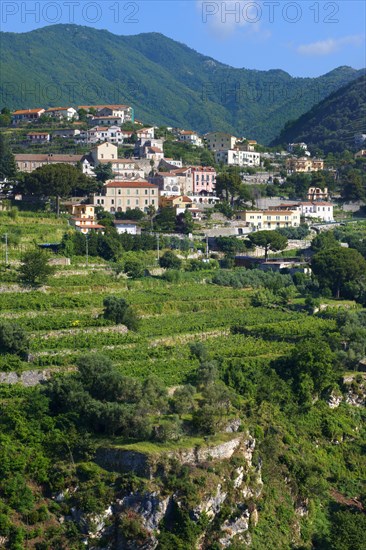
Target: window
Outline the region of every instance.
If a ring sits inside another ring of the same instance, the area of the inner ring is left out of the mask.
[[[127,205],[130,205],[130,199],[127,199]]]
[[[136,190],[136,195],[140,194],[139,193],[139,190],[137,188]]]
[[[154,199],[150,202],[154,205],[155,204],[155,200]]]
[[[118,189],[118,195],[121,195],[121,189]]]
[[[111,199],[111,204],[114,205],[114,199]]]
[[[130,195],[130,189],[127,189],[127,195]]]
[[[271,220],[271,216],[267,216],[267,220],[270,221]]]
[[[137,200],[135,202],[138,207],[139,204],[139,199],[135,199]]]
[[[148,200],[146,198],[145,200],[145,205],[149,204],[148,203]]]
[[[148,195],[148,191],[149,190],[145,189],[145,195]]]
[[[153,190],[151,190],[151,194],[154,195],[155,193],[155,191]]]

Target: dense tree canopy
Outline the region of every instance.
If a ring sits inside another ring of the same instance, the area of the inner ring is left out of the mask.
[[[123,298],[119,298],[116,296],[111,296],[105,298],[103,302],[104,308],[104,317],[107,319],[112,321],[117,324],[122,324],[126,325],[128,329],[136,331],[138,327],[138,319],[135,313],[129,304]]]
[[[0,353],[8,353],[21,354],[27,351],[28,347],[28,338],[26,333],[20,325],[16,323],[4,321],[0,321]]]
[[[43,250],[35,249],[35,250],[27,252],[22,256],[22,263],[19,268],[20,278],[23,283],[33,285],[37,285],[45,283],[55,270],[54,266],[49,265],[49,256]]]
[[[78,168],[71,165],[61,164],[51,164],[42,166],[25,176],[24,181],[20,186],[23,190],[31,195],[39,196],[56,197],[56,210],[59,215],[59,202],[61,197],[66,198],[70,196],[73,192],[80,192],[84,193],[88,191],[92,191],[96,189],[96,182],[82,173]]]
[[[312,269],[314,274],[317,278],[322,288],[326,288],[331,289],[333,295],[338,298],[345,294],[346,285],[355,281],[359,283],[361,279],[366,279],[366,261],[358,251],[353,249],[337,246],[320,250],[312,259]]]
[[[12,154],[8,139],[4,135],[3,133],[0,133],[0,179],[5,179],[12,180],[15,178],[17,171],[14,155]]]
[[[265,252],[265,259],[268,260],[268,252],[271,251],[275,252],[286,249],[287,243],[287,238],[281,234],[276,231],[270,230],[265,230],[250,234],[249,238],[253,245],[258,246],[264,248]]]

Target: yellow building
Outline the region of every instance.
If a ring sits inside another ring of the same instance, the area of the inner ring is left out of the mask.
[[[70,225],[82,233],[86,235],[92,231],[99,231],[103,232],[104,227],[96,222],[95,217],[95,209],[94,205],[86,204],[73,204],[67,203],[64,205],[67,210],[72,216],[69,221]]]
[[[321,159],[313,159],[306,157],[302,157],[298,158],[291,158],[287,160],[286,165],[288,172],[297,172],[302,173],[323,170],[324,168],[324,161]]]
[[[154,206],[157,210],[159,203],[159,190],[158,186],[149,183],[145,181],[109,181],[104,186],[101,194],[93,196],[93,206],[102,206],[104,210],[111,213],[120,212],[125,212],[130,209],[139,209],[146,212],[149,206]]]
[[[247,210],[245,211],[241,211],[237,213],[237,219],[245,222],[248,227],[260,230],[273,230],[288,227],[298,227],[300,224],[300,210],[261,210],[255,211]]]
[[[181,196],[161,196],[159,202],[159,206],[163,208],[168,207],[178,208],[183,209],[192,207],[193,203],[193,202],[189,197],[184,195],[179,195]]]

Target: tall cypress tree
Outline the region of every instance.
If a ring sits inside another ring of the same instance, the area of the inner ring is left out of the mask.
[[[15,162],[15,158],[11,150],[9,142],[7,138],[2,134],[0,134],[0,179],[5,179],[12,180],[15,178],[17,171],[16,163]]]

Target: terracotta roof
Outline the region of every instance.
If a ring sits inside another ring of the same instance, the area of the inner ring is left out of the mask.
[[[180,198],[183,200],[181,202],[189,203],[193,203],[193,202],[189,197],[184,195],[179,195],[181,196],[165,196],[164,199],[166,201],[172,202]]]
[[[39,135],[43,135],[47,136],[51,135],[47,132],[30,132],[26,135],[28,136],[35,135],[33,136]]]
[[[110,160],[106,159],[99,160],[99,163],[105,164],[109,163],[114,164],[112,163],[125,164],[134,164],[136,167],[135,160],[123,159],[117,158],[119,159],[114,159]]]
[[[184,131],[180,131],[180,135],[197,135],[196,132],[195,132],[188,130],[182,130]]]
[[[117,104],[113,104],[115,105],[100,105],[78,106],[78,109],[85,109],[87,110],[92,108],[95,109],[109,108],[114,109],[125,109],[130,108],[129,106],[125,105]]]
[[[210,166],[190,166],[191,170],[196,171],[194,172],[198,171],[203,172],[203,171],[214,172],[216,171],[215,168],[214,168]]]
[[[265,210],[261,212],[263,213],[261,214],[265,215],[269,215],[267,214],[274,215],[286,215],[286,212],[291,213],[293,213],[293,211],[287,210],[289,211],[277,210]]]
[[[101,225],[97,224],[89,224],[82,226],[77,226],[80,227],[83,229],[104,229],[105,227]]]
[[[130,181],[126,182],[126,181],[121,182],[117,181],[113,181],[104,185],[104,188],[147,188],[158,189],[158,186],[149,183],[144,181]]]
[[[186,173],[189,169],[189,167],[187,168],[178,168],[175,170],[170,170],[170,174],[178,175],[182,173]]]
[[[111,128],[111,126],[96,126],[88,130],[89,132],[89,133],[93,131],[105,131]]]
[[[50,108],[45,111],[47,114],[47,112],[60,111],[65,111],[70,109],[73,107],[53,107],[55,108]]]
[[[101,119],[105,120],[106,119],[111,119],[122,118],[118,116],[120,115],[113,116],[105,115],[95,115],[97,116],[93,116],[92,121],[94,120]]]
[[[303,205],[312,205],[317,206],[315,205],[322,206],[333,206],[333,204],[329,202],[323,201],[303,201],[298,204]]]
[[[235,136],[234,136],[231,134],[223,132],[219,132],[219,131],[217,132],[208,132],[208,133],[204,135],[207,136],[215,134],[214,135],[228,136],[232,138],[235,138],[236,140]]]
[[[32,109],[18,110],[14,112],[13,111],[13,115],[29,114],[32,113],[39,113],[40,111],[44,111],[44,109],[42,108],[38,108],[36,109]]]
[[[76,162],[81,161],[84,155],[79,155],[45,154],[15,154],[14,156],[16,161],[34,161],[47,162],[45,161],[52,162]]]

